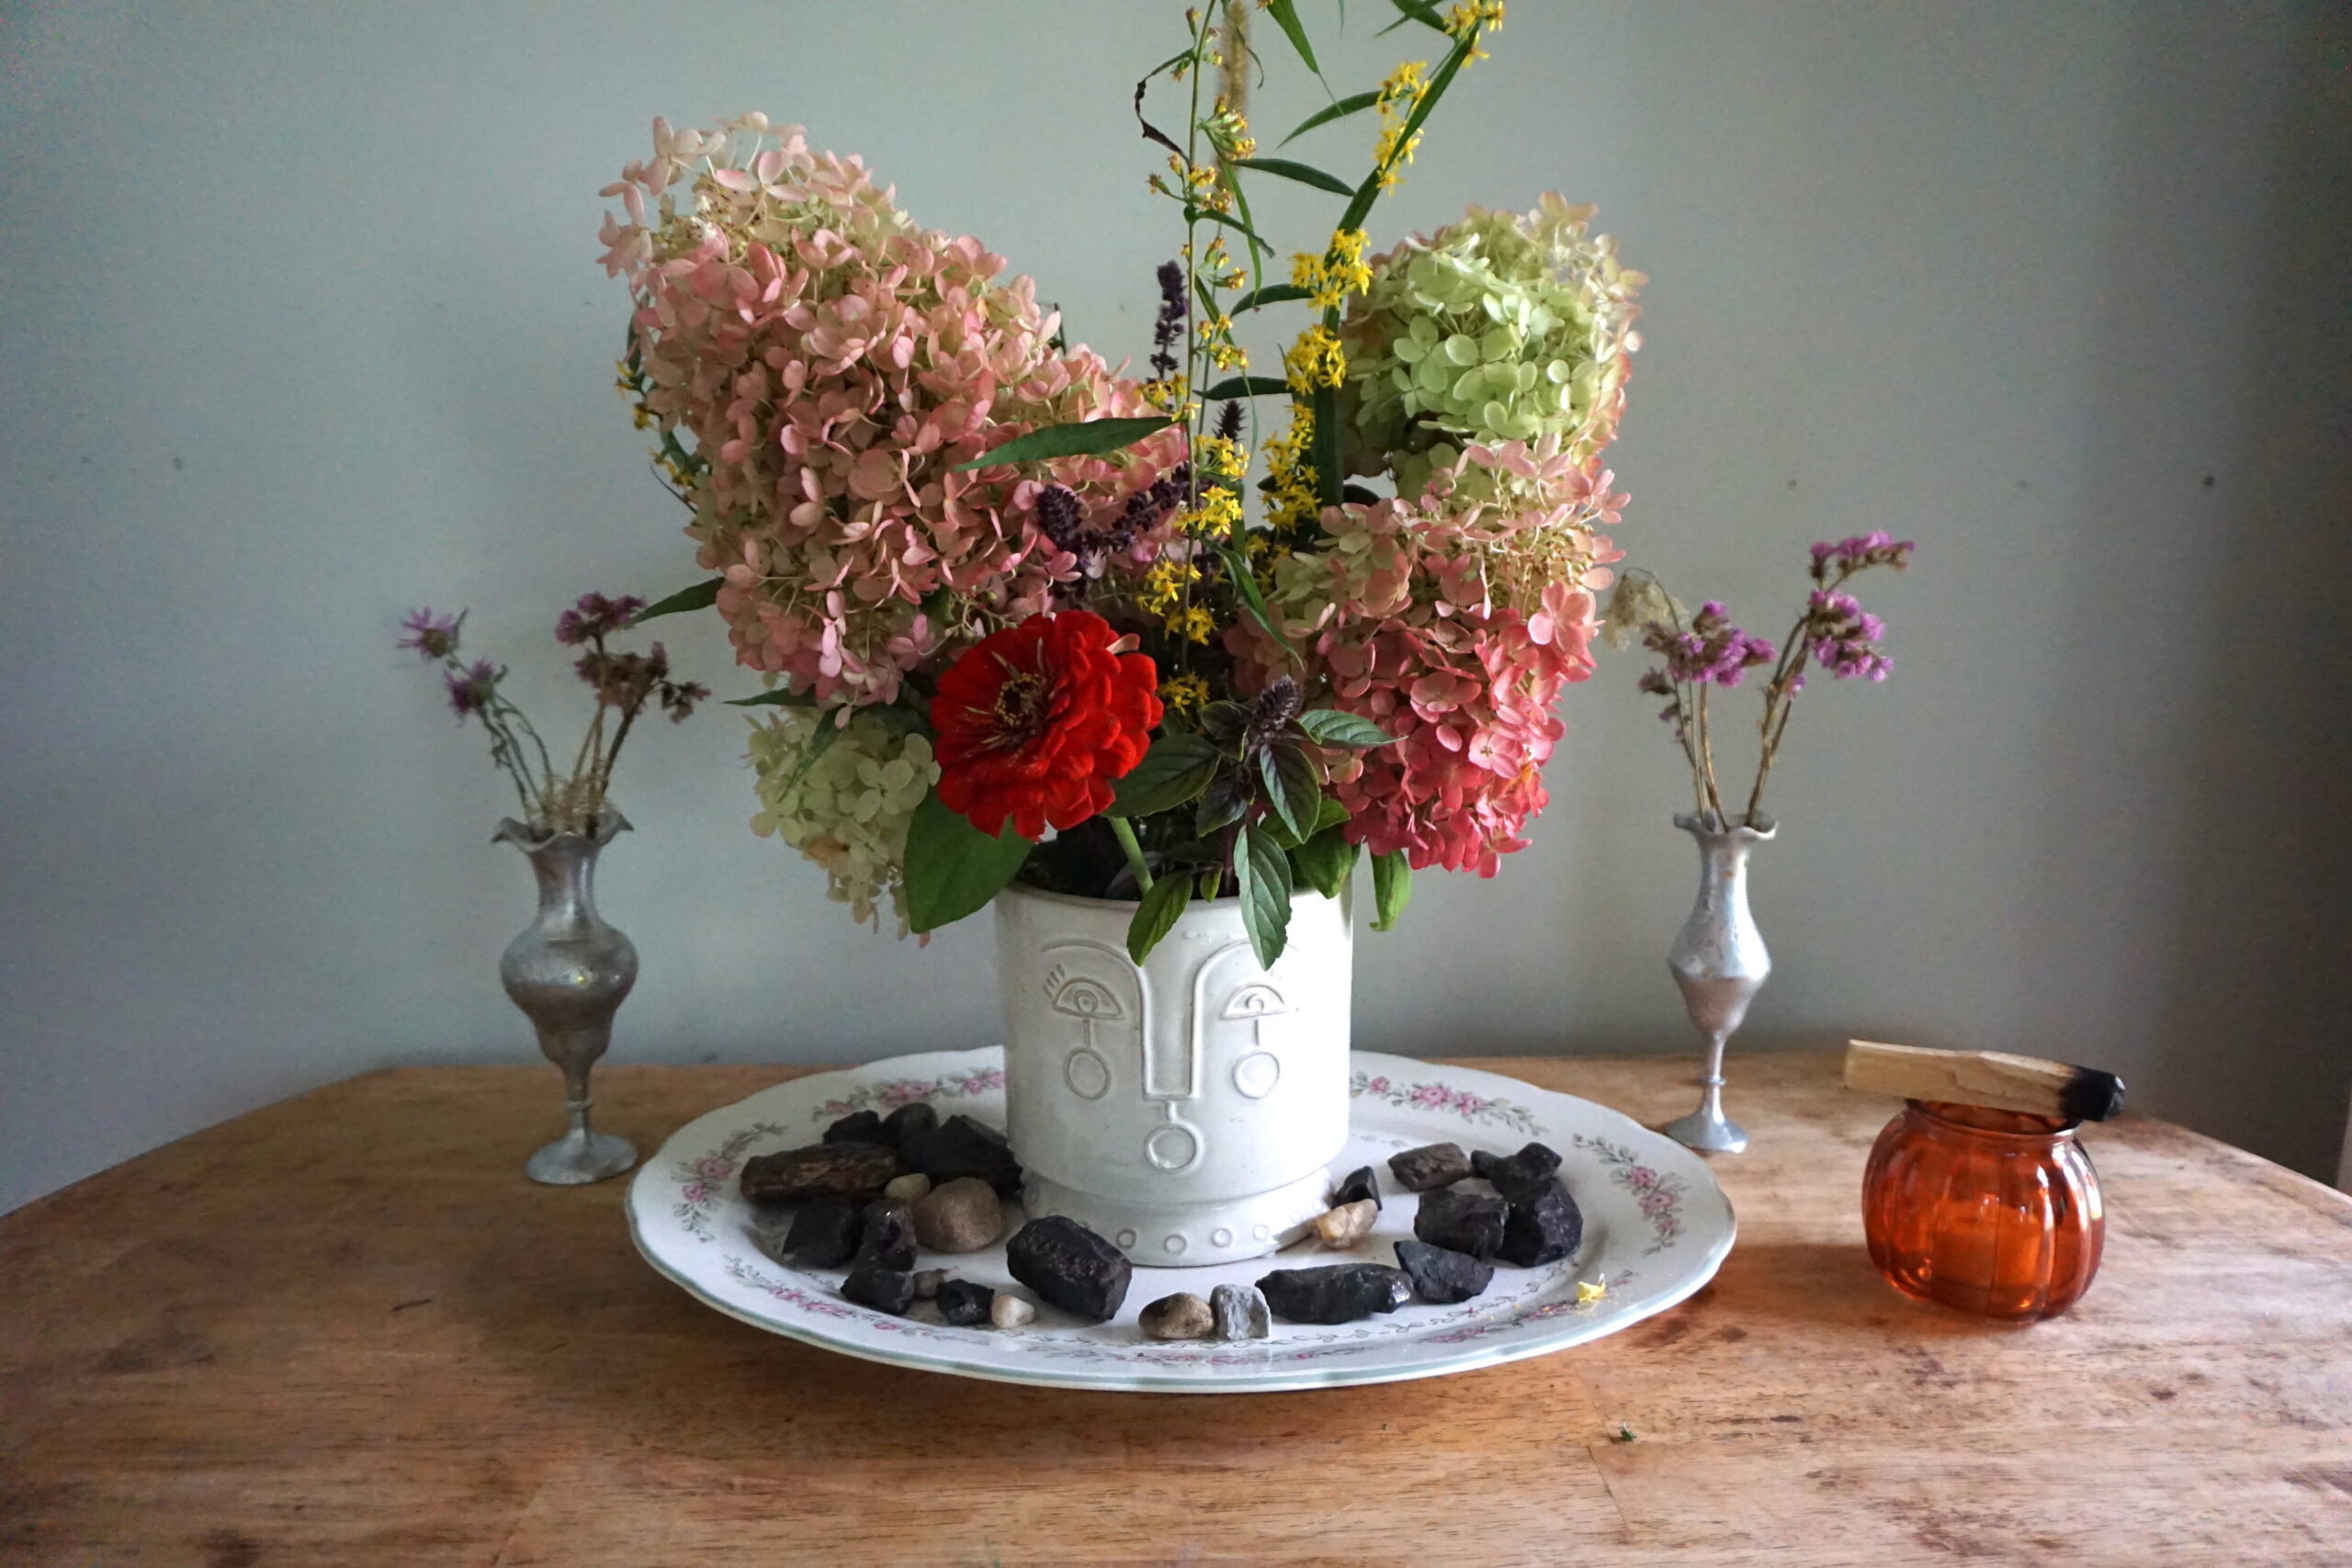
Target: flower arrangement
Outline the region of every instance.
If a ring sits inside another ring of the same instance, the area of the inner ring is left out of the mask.
[[[582,649],[573,665],[579,677],[595,694],[596,707],[568,771],[559,772],[540,734],[502,688],[508,669],[481,659],[469,664],[460,657],[464,611],[451,617],[421,608],[407,615],[397,647],[441,667],[450,705],[460,723],[477,720],[490,735],[492,760],[515,789],[524,820],[536,835],[592,833],[604,811],[615,763],[638,717],[650,703],[678,723],[711,694],[706,687],[673,678],[665,648],[657,641],[646,654],[616,651],[607,645],[647,606],[642,598],[590,592],[562,613],[554,630],[558,644]]]
[[[1659,716],[1670,726],[1690,768],[1698,817],[1711,830],[1741,826],[1764,830],[1761,797],[1810,665],[1816,661],[1838,680],[1884,681],[1893,662],[1878,647],[1885,629],[1880,617],[1863,611],[1845,584],[1860,572],[1882,568],[1906,570],[1916,546],[1880,532],[1811,546],[1811,593],[1781,649],[1736,626],[1722,602],[1705,602],[1694,615],[1668,593],[1653,575],[1637,570],[1625,573],[1610,604],[1606,635],[1620,646],[1636,636],[1659,660],[1638,680],[1641,691],[1670,699]],[[1710,687],[1739,687],[1747,671],[1768,665],[1758,731],[1758,762],[1744,809],[1736,818],[1725,811],[1715,772]]]
[[[653,153],[608,187],[604,261],[634,304],[619,378],[709,578],[645,613],[717,608],[741,662],[768,679],[750,748],[762,808],[753,824],[815,860],[855,917],[922,933],[977,910],[1011,882],[1136,903],[1128,944],[1138,963],[1193,900],[1236,895],[1260,962],[1279,956],[1300,890],[1337,896],[1368,852],[1382,930],[1403,909],[1416,868],[1495,872],[1547,801],[1539,773],[1564,732],[1552,708],[1566,685],[1586,679],[1623,497],[1600,460],[1622,416],[1639,284],[1579,209],[1549,195],[1525,215],[1471,208],[1464,221],[1367,255],[1369,218],[1406,175],[1432,112],[1503,24],[1500,0],[1390,0],[1441,51],[1310,116],[1286,141],[1361,116],[1377,123],[1368,169],[1353,179],[1261,152],[1246,117],[1252,15],[1263,10],[1307,70],[1322,74],[1294,0],[1208,0],[1185,13],[1183,46],[1137,86],[1137,121],[1166,160],[1148,183],[1182,215],[1182,249],[1161,268],[1148,377],[1133,380],[1080,344],[979,241],[922,229],[857,160],[812,152],[801,130],[751,114],[704,131],[655,122]],[[1341,205],[1330,231],[1278,274],[1249,196],[1270,178],[1329,191]],[[1253,375],[1235,322],[1289,305],[1305,310],[1276,375]]]

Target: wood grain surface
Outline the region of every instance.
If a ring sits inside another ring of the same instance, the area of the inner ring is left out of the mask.
[[[863,1363],[775,1337],[699,1306],[638,1260],[619,1213],[624,1182],[568,1190],[527,1185],[520,1163],[553,1130],[558,1080],[546,1067],[407,1069],[356,1079],[239,1118],[0,1218],[0,1561],[86,1568],[560,1564],[568,1568],[917,1563],[1751,1564],[2342,1563],[2352,1562],[2352,1200],[2245,1153],[2136,1115],[2086,1132],[2110,1214],[2103,1273],[2071,1315],[2025,1329],[1982,1323],[1897,1297],[1863,1253],[1857,1197],[1865,1152],[1894,1103],[1843,1091],[1831,1055],[1737,1059],[1730,1099],[1754,1145],[1715,1166],[1739,1213],[1741,1239],[1715,1283],[1668,1314],[1564,1354],[1429,1382],[1238,1398],[1086,1393],[989,1384]],[[650,1150],[684,1121],[790,1075],[782,1069],[611,1066],[598,1075],[602,1122]],[[1474,1063],[1659,1121],[1688,1108],[1694,1073],[1683,1061],[1517,1059]]]

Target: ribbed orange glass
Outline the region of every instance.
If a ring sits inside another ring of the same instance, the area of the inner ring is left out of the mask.
[[[2097,1271],[2103,1242],[2103,1209],[2098,1177],[2075,1132],[2078,1123],[2057,1118],[1913,1100],[1880,1134],[1867,1166],[1862,1196],[1865,1230],[1872,1260],[1892,1284],[1908,1295],[1989,1317],[2026,1322],[2058,1314],[2079,1299]]]

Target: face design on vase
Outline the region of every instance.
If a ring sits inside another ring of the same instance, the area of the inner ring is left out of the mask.
[[[1282,1095],[1286,1032],[1297,1013],[1274,979],[1259,969],[1247,942],[1234,942],[1207,954],[1185,976],[1139,971],[1125,953],[1102,943],[1074,940],[1046,948],[1046,994],[1056,1020],[1068,1032],[1061,1062],[1061,1088],[1082,1102],[1105,1102],[1105,1111],[1141,1112],[1136,1154],[1148,1168],[1174,1175],[1196,1169],[1207,1153],[1206,1129],[1221,1121],[1253,1118]],[[1180,999],[1155,996],[1154,980],[1178,982]]]

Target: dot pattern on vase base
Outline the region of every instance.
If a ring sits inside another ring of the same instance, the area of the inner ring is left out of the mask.
[[[1172,1255],[1180,1255],[1186,1250],[1188,1244],[1187,1238],[1181,1235],[1170,1235],[1163,1242],[1164,1249]]]
[[[1213,1245],[1221,1247],[1232,1245],[1233,1234],[1228,1228],[1219,1227],[1211,1234],[1210,1240]]]

